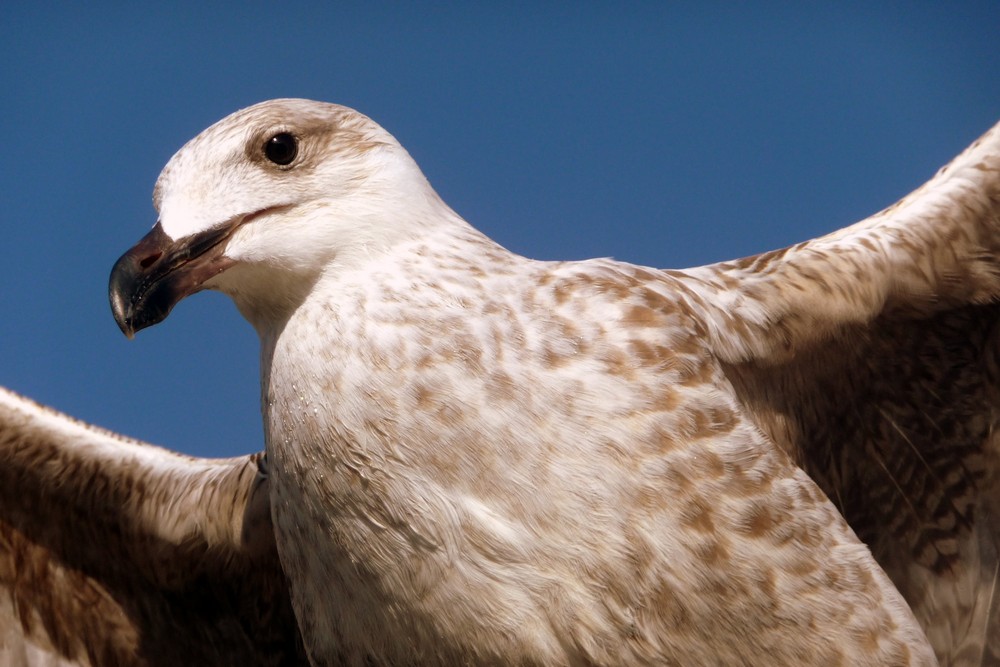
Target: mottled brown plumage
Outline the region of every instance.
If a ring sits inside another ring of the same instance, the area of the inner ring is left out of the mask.
[[[151,237],[121,258],[112,276],[112,307],[126,334],[162,319],[174,303],[201,286],[226,292],[259,333],[262,346],[262,396],[278,547],[307,649],[314,663],[385,664],[933,664],[932,646],[947,665],[992,662],[996,550],[994,523],[994,320],[998,295],[1000,132],[993,130],[916,193],[870,220],[820,239],[752,258],[684,271],[660,271],[612,261],[536,262],[510,253],[473,229],[439,199],[405,151],[379,126],[346,108],[300,100],[276,100],[240,111],[202,133],[171,160],[156,185],[160,220]],[[277,134],[295,137],[302,158],[275,163],[264,147]],[[845,517],[873,548],[861,545]]]
[[[724,329],[717,347],[739,398],[757,424],[819,483],[906,598],[944,665],[1000,665],[1000,505],[1000,438],[996,433],[1000,411],[1000,303],[1000,126],[993,128],[919,190],[866,221],[829,236],[783,250],[691,271],[712,286],[702,293],[710,307],[724,305],[709,320]]]
[[[258,455],[226,460],[198,460],[178,455],[77,422],[5,390],[0,393],[0,665],[174,666],[179,665],[302,665],[305,661],[273,539],[266,479],[258,472]]]
[[[883,314],[867,327],[847,327],[831,340],[771,368],[731,366],[731,377],[762,427],[795,457],[827,493],[911,605],[944,665],[1000,665],[1000,626],[996,596],[1000,526],[997,513],[998,478],[997,410],[1000,403],[996,358],[1000,343],[996,333],[1000,306],[991,304],[956,308],[918,319]]]
[[[112,276],[112,307],[126,334],[162,319],[177,300],[202,287],[227,292],[262,337],[262,389],[276,545],[306,649],[315,665],[635,665],[932,665],[979,665],[998,664],[997,415],[1000,217],[1000,126],[994,128],[920,190],[869,220],[819,239],[751,258],[683,271],[662,271],[606,260],[539,263],[510,253],[467,225],[439,199],[405,151],[380,127],[350,109],[301,100],[277,100],[244,110],[211,127],[172,158],[156,188],[161,222],[143,244],[120,260]],[[125,465],[104,445],[94,453],[23,455],[11,478],[28,490],[4,500],[19,535],[10,531],[8,580],[22,638],[70,653],[138,649],[137,633],[163,639],[149,618],[171,617],[199,567],[216,573],[207,600],[228,613],[248,594],[232,574],[277,573],[269,540],[260,552],[206,518],[258,516],[263,490],[211,494],[213,478],[253,476],[247,463],[205,463],[131,447],[147,465]],[[34,495],[89,502],[61,505],[75,540],[98,531],[143,574],[138,615],[122,606],[122,583],[97,550],[69,548],[40,524]],[[221,647],[243,646],[229,623],[185,626],[210,662]],[[276,165],[261,148],[276,132],[295,135],[302,159]],[[118,628],[94,649],[78,648],[96,617]],[[214,499],[177,513],[192,478]],[[283,625],[241,626],[270,628],[268,646],[295,647]],[[277,617],[288,619],[280,577],[269,582]],[[13,443],[36,428],[23,416],[7,433]],[[88,564],[46,565],[50,551]],[[132,510],[119,514],[94,498],[116,499]]]

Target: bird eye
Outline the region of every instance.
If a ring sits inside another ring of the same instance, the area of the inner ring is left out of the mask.
[[[298,141],[295,136],[287,132],[283,132],[275,135],[266,141],[263,147],[263,151],[267,159],[276,164],[282,166],[290,164],[295,158],[298,152]]]

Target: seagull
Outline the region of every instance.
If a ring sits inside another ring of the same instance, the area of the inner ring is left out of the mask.
[[[216,665],[302,666],[306,660],[274,542],[267,480],[260,455],[222,460],[193,459],[87,425],[0,388],[0,588],[0,665],[61,667]]]
[[[1000,126],[995,127],[913,194],[867,220],[824,237],[753,257],[686,270],[660,270],[615,261],[543,262],[514,255],[469,225],[437,196],[413,159],[387,131],[352,108],[286,98],[238,110],[188,142],[167,164],[153,189],[159,222],[113,266],[109,291],[114,316],[127,337],[166,318],[176,302],[208,288],[228,294],[260,336],[263,412],[275,541],[307,654],[312,665],[881,665],[996,664],[1000,657],[997,602],[997,429],[1000,202]]]

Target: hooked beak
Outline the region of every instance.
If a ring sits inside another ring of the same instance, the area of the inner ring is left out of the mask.
[[[173,306],[186,296],[200,290],[205,282],[233,265],[234,261],[224,256],[225,241],[243,220],[238,218],[229,224],[185,237],[176,241],[167,236],[159,222],[132,248],[120,257],[113,267],[109,282],[109,296],[114,317],[122,332],[130,339],[140,330],[158,323],[166,318]]]

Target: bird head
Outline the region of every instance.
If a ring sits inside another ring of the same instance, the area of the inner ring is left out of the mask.
[[[110,276],[109,295],[115,319],[127,337],[166,318],[173,306],[186,296],[203,289],[217,289],[231,296],[241,311],[253,324],[293,307],[323,273],[373,253],[441,218],[433,213],[445,208],[412,159],[391,135],[362,114],[343,106],[297,99],[267,101],[232,114],[198,135],[172,157],[156,182],[153,200],[160,217],[151,231],[117,261]]]

